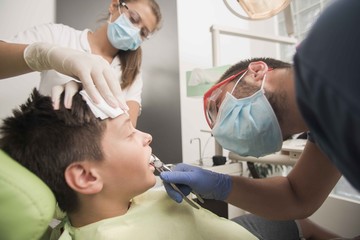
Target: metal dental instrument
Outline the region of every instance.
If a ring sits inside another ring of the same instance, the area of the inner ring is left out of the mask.
[[[152,153],[151,160],[151,164],[155,167],[158,172],[171,171],[173,171],[168,167],[157,157],[153,154]],[[173,188],[176,191],[182,196],[185,201],[193,207],[197,209],[200,209],[199,205],[190,198],[189,198],[182,193],[181,191],[175,184],[171,183],[170,184]],[[194,194],[195,194],[201,203],[204,203],[204,201],[197,193],[191,192]]]
[[[191,191],[192,195],[193,193],[201,203],[204,203],[204,201],[201,196],[197,193],[193,191]],[[162,167],[167,171],[173,171],[171,169],[161,162],[162,163]]]

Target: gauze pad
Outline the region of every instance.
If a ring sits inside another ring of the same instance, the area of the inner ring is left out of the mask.
[[[85,91],[86,90],[81,90],[80,93],[90,108],[94,115],[102,120],[109,118],[114,118],[120,115],[126,113],[126,114],[128,113],[118,107],[114,108],[107,104],[105,100],[99,95],[100,97],[100,102],[99,104],[95,104]]]

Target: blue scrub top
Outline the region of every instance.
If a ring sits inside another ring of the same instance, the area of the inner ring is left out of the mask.
[[[297,101],[301,112],[310,129],[314,139],[319,146],[354,187],[360,190],[360,25],[360,0],[338,0],[326,9],[314,25],[308,36],[300,45],[294,59]]]

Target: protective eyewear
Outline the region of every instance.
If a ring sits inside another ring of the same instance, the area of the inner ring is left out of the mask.
[[[213,128],[218,112],[220,105],[219,97],[220,97],[223,90],[222,90],[224,86],[239,76],[240,80],[247,71],[247,69],[245,69],[241,71],[216,84],[209,89],[204,95],[203,99],[204,107],[204,111],[206,120],[210,128]]]
[[[142,20],[140,15],[136,11],[129,9],[127,5],[124,1],[120,1],[119,7],[121,8],[125,8],[126,10],[126,12],[124,12],[132,24],[140,29],[140,35],[143,40],[145,39],[149,39],[150,38],[152,33],[151,33],[147,27],[141,27]]]

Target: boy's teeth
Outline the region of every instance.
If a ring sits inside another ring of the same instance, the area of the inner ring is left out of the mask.
[[[151,155],[149,159],[149,163],[154,163],[155,159],[152,155]]]

